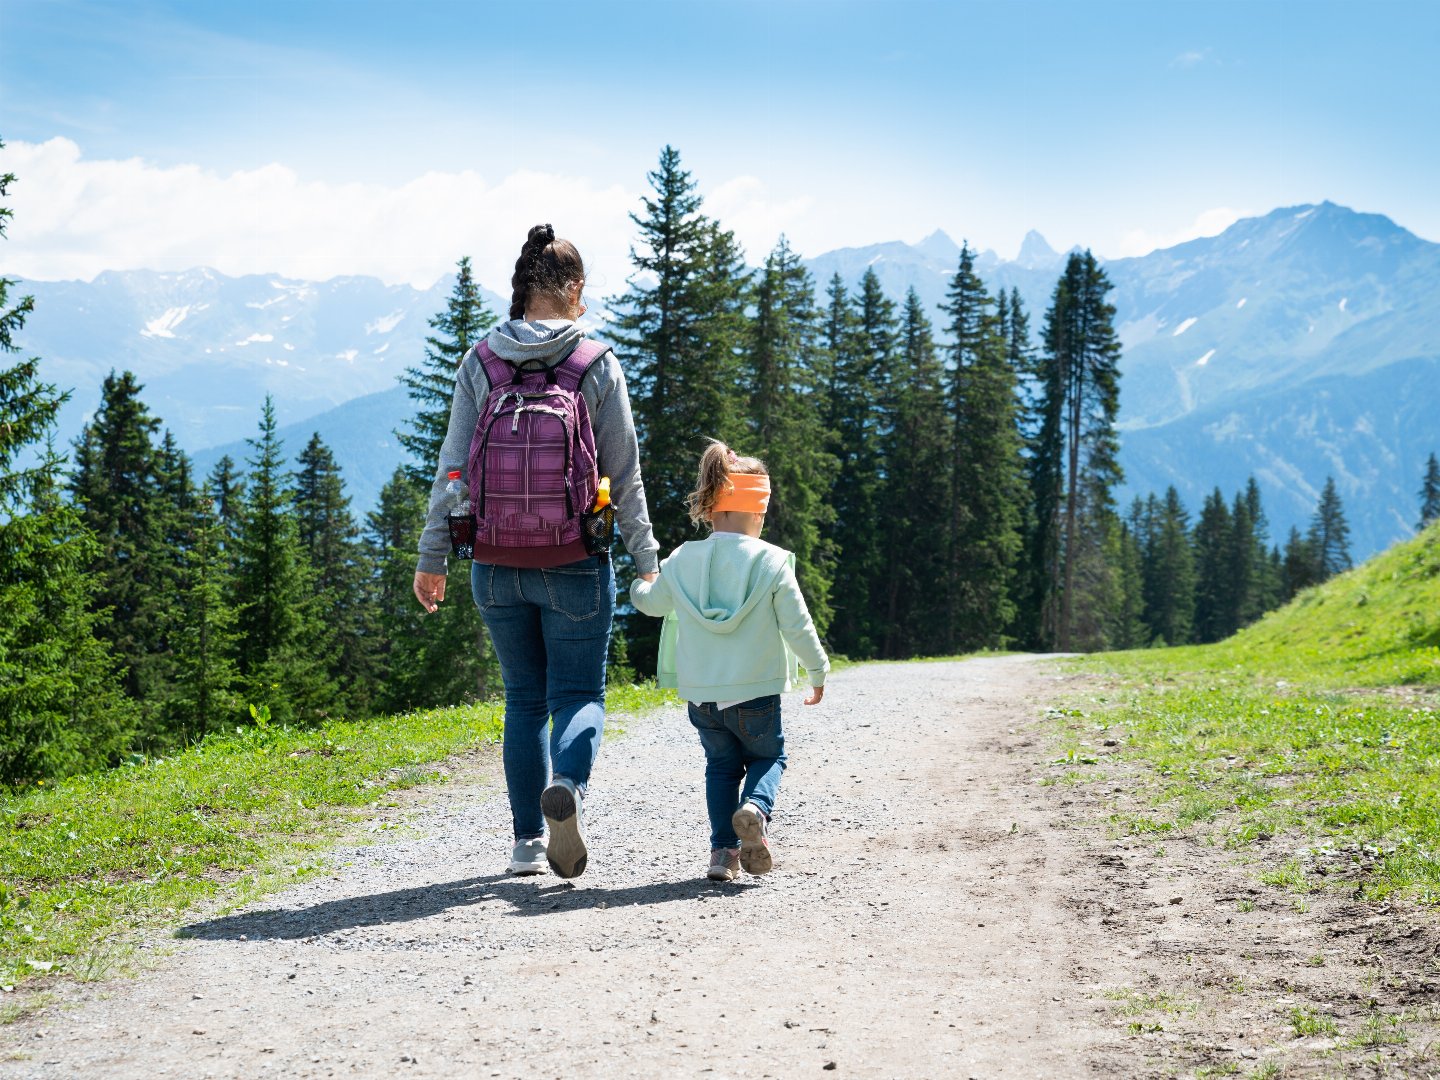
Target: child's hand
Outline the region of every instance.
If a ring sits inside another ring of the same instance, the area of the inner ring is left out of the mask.
[[[805,698],[803,704],[809,706],[815,705],[821,702],[824,695],[824,685],[813,687],[809,696]]]

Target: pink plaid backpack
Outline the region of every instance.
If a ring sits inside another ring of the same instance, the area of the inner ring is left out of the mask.
[[[475,521],[473,560],[516,567],[553,567],[585,559],[589,554],[581,523],[596,499],[598,480],[595,446],[588,405],[580,389],[584,376],[609,350],[608,345],[584,339],[565,359],[549,369],[529,363],[522,369],[499,357],[482,341],[475,349],[491,386],[470,444],[467,475]]]

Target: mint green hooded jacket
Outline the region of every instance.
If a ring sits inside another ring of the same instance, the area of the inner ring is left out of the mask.
[[[638,611],[663,618],[656,682],[662,687],[676,688],[683,697],[693,702],[742,701],[800,688],[799,665],[803,664],[812,686],[822,686],[830,663],[817,634],[795,576],[793,554],[772,544],[737,533],[720,532],[701,540],[684,543],[660,564],[660,577],[652,584],[637,578],[631,588],[631,601]]]

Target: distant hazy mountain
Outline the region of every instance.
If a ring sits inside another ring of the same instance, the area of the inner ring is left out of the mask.
[[[1275,537],[1307,524],[1327,474],[1334,476],[1346,508],[1356,557],[1368,555],[1414,530],[1423,463],[1440,442],[1440,245],[1417,237],[1381,215],[1363,214],[1327,202],[1280,209],[1262,217],[1241,220],[1218,236],[1107,264],[1122,342],[1121,459],[1128,477],[1121,498],[1176,486],[1193,514],[1217,483],[1229,497],[1253,472],[1261,485]],[[851,286],[871,266],[896,297],[913,286],[943,327],[939,306],[953,268],[933,256],[941,248],[934,235],[919,245],[885,244],[824,254],[809,264],[822,285],[836,271]],[[990,289],[1018,287],[1031,315],[1032,334],[1038,340],[1051,291],[1065,259],[1032,231],[1014,262],[982,252],[976,266]]]
[[[1123,499],[1175,484],[1193,513],[1217,483],[1229,497],[1252,473],[1258,478],[1277,540],[1294,524],[1304,529],[1326,476],[1334,474],[1350,520],[1356,557],[1366,556],[1412,530],[1424,457],[1440,446],[1440,249],[1385,218],[1327,204],[1286,208],[1239,222],[1218,236],[1107,264],[1124,348],[1121,404]],[[400,458],[392,433],[412,411],[394,377],[421,357],[428,318],[443,308],[452,278],[423,291],[357,277],[314,283],[264,276],[229,278],[206,269],[180,274],[106,273],[91,282],[24,282],[38,304],[21,341],[27,353],[42,356],[46,378],[76,392],[60,431],[67,444],[93,407],[105,372],[128,367],[146,384],[145,399],[205,469],[224,452],[242,458],[266,392],[273,393],[292,456],[316,429],[336,451],[358,510],[368,509]],[[954,240],[939,230],[915,245],[893,242],[829,252],[807,261],[821,295],[834,273],[852,289],[869,267],[897,302],[913,286],[940,329],[942,301],[960,249]],[[979,252],[976,267],[990,289],[1017,287],[1029,310],[1036,341],[1063,256],[1032,231],[1014,261]],[[498,315],[506,305],[487,293]]]
[[[42,357],[44,378],[75,392],[60,421],[60,436],[68,444],[98,403],[100,384],[110,369],[134,371],[145,386],[143,398],[188,451],[253,434],[265,394],[273,394],[280,422],[300,420],[355,398],[394,387],[396,375],[422,357],[428,319],[443,308],[454,281],[449,276],[428,290],[386,285],[374,278],[346,277],[311,283],[266,274],[234,278],[203,268],[176,274],[136,271],[102,273],[92,282],[22,281],[15,291],[35,295],[36,306],[21,339],[25,352]],[[486,294],[498,313],[500,298]]]

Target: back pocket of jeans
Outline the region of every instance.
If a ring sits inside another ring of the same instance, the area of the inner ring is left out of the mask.
[[[738,711],[738,725],[743,736],[748,740],[760,740],[770,737],[774,732],[776,717],[774,708],[752,709],[741,707]]]
[[[599,570],[593,569],[546,568],[541,570],[551,610],[564,615],[574,621],[583,621],[596,615],[600,607],[600,593]]]

